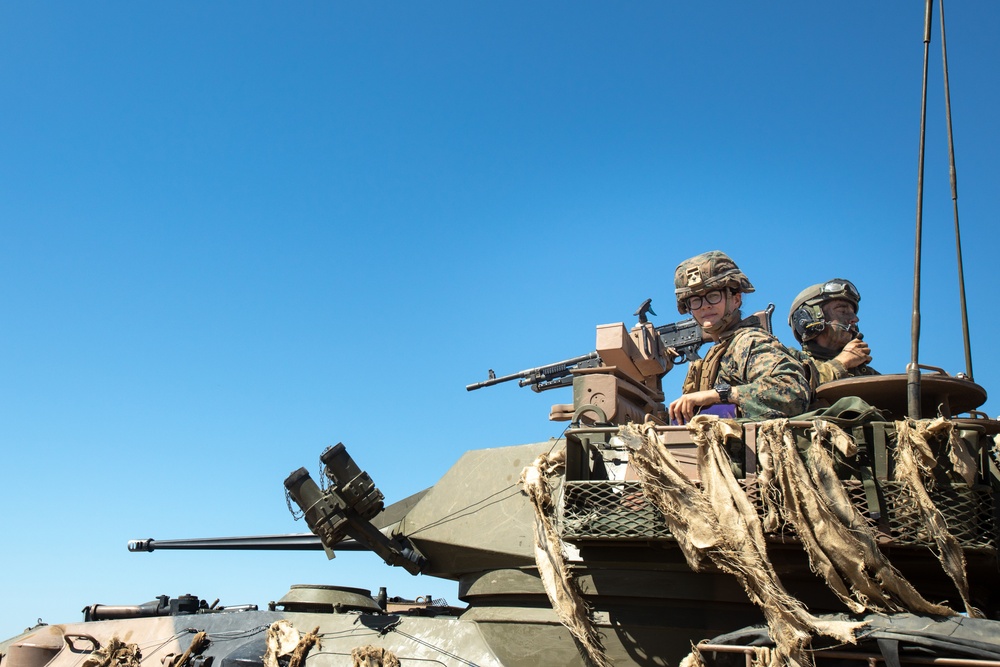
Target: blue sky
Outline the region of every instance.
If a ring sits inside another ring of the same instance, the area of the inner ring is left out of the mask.
[[[300,465],[314,471],[322,449],[342,440],[392,502],[431,484],[467,449],[539,441],[562,431],[546,419],[549,404],[569,400],[555,391],[540,396],[509,385],[467,394],[464,384],[591,351],[596,324],[625,320],[650,296],[660,323],[677,320],[670,279],[677,261],[715,247],[730,253],[758,287],[748,306],[776,305],[778,335],[793,342],[784,321],[791,298],[805,286],[837,276],[853,279],[862,291],[861,324],[881,372],[902,372],[909,358],[923,3],[488,3],[38,2],[0,5],[0,292],[6,316],[0,330],[0,461],[7,474],[0,491],[4,559],[0,637],[35,623],[76,621],[84,604],[138,604],[165,593],[264,605],[295,583],[337,584],[456,599],[454,585],[390,570],[371,554],[346,554],[330,563],[320,554],[126,553],[127,539],[301,532],[284,505],[282,480]],[[991,391],[998,371],[992,287],[1000,201],[999,4],[983,0],[951,4],[946,17],[966,275],[976,378]],[[921,362],[964,371],[937,30],[932,47],[926,179]],[[667,394],[677,393],[682,371],[667,377]],[[983,409],[996,417],[1000,404],[992,396]]]

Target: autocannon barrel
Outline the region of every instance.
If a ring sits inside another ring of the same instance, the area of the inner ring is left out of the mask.
[[[207,538],[193,538],[168,540],[144,539],[129,540],[127,549],[131,552],[151,552],[155,550],[246,550],[309,551],[324,550],[320,539],[311,532],[301,534],[293,534]],[[337,550],[365,550],[362,546],[352,540],[342,540],[337,546]]]

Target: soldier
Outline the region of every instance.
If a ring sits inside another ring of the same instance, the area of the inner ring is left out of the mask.
[[[803,365],[776,338],[759,327],[756,319],[741,321],[742,294],[755,291],[750,281],[727,255],[719,251],[710,251],[682,262],[675,271],[675,291],[680,314],[690,313],[715,343],[703,359],[692,363],[683,386],[683,395],[669,404],[669,417],[679,423],[688,422],[701,408],[717,404],[733,404],[741,417],[757,419],[793,416],[805,412],[810,402],[811,390]]]
[[[811,286],[801,292],[793,302],[789,314],[789,324],[796,338],[802,346],[801,361],[812,368],[814,384],[820,384],[847,377],[879,375],[877,371],[867,365],[872,359],[869,346],[863,340],[857,326],[860,295],[856,288],[849,280],[833,279],[824,283]]]

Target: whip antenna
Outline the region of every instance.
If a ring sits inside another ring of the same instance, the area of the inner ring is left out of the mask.
[[[922,214],[924,155],[926,131],[927,86],[930,37],[933,0],[926,0],[924,35],[924,50],[920,131],[918,161],[917,199],[916,214],[913,305],[911,323],[911,360],[907,367],[907,408],[908,416],[913,419],[920,419],[920,378],[919,361],[920,307],[920,276],[922,232]]]
[[[957,186],[957,177],[951,115],[950,90],[948,71],[944,7],[944,0],[940,0],[939,8],[941,32],[944,90],[949,151],[949,170],[954,216],[960,300],[966,369],[966,374],[971,381],[973,378],[973,371],[964,279],[964,274],[959,221]]]

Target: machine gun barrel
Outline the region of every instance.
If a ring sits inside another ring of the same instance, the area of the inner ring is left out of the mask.
[[[202,538],[163,540],[148,539],[130,540],[127,547],[130,552],[151,552],[158,549],[163,550],[268,550],[291,551],[322,551],[324,548],[319,537],[311,533],[293,534],[213,538]],[[352,539],[345,539],[336,544],[336,551],[361,551],[369,549]]]
[[[499,377],[492,377],[485,381],[466,385],[467,392],[515,380],[520,380],[519,386],[523,387],[531,385],[534,390],[538,385],[542,386],[535,391],[541,391],[548,387],[544,383],[551,380],[569,375],[572,368],[589,362],[600,361],[600,355],[595,351],[590,353],[544,366],[529,369]]]

